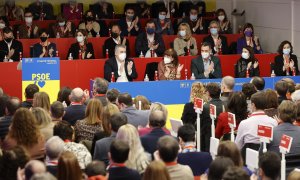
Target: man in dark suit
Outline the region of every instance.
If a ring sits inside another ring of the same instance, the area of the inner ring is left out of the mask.
[[[25,89],[25,93],[24,93],[26,100],[22,102],[21,107],[30,108],[32,107],[33,99],[35,93],[39,92],[39,87],[35,84],[29,84]]]
[[[133,106],[132,96],[130,94],[126,93],[122,93],[118,95],[118,97],[116,103],[121,112],[126,115],[128,120],[128,124],[130,124],[136,127],[136,128],[141,127],[146,127],[147,123],[148,125],[149,111],[143,110],[138,110],[134,107]]]
[[[141,25],[140,24],[138,16],[135,16],[135,13],[134,8],[130,7],[128,7],[125,12],[125,17],[121,18],[118,23],[121,28],[121,36],[137,36],[139,34]]]
[[[123,125],[127,124],[127,118],[124,114],[120,113],[116,113],[118,114],[114,114],[110,119],[110,125],[112,132],[110,136],[108,137],[106,137],[97,141],[95,145],[93,159],[103,161],[108,167],[109,161],[108,154],[110,146],[112,142],[115,138],[119,128]]]
[[[203,42],[207,42],[210,44],[211,44],[212,49],[212,53],[215,54],[228,54],[229,49],[228,51],[227,39],[225,36],[221,35],[219,35],[220,28],[220,24],[216,21],[211,21],[209,27],[209,29],[210,35],[206,36],[203,40]]]
[[[136,39],[135,46],[135,50],[137,55],[141,54],[141,51],[145,57],[151,57],[151,52],[149,51],[153,50],[157,57],[158,56],[162,56],[165,50],[165,47],[164,42],[161,35],[157,33],[156,32],[155,22],[153,20],[149,20],[146,24],[146,32],[143,32],[138,35]]]
[[[3,62],[6,55],[6,60],[11,62],[14,61],[19,61],[20,59],[20,52],[23,53],[23,47],[21,42],[14,39],[13,36],[13,32],[11,28],[7,27],[3,28],[4,40],[0,41],[0,62]]]
[[[130,169],[125,166],[125,162],[127,161],[129,153],[130,148],[128,144],[128,143],[125,142],[120,140],[114,140],[111,144],[109,153],[110,161],[111,162],[108,170],[109,176],[109,180],[117,180],[121,179],[140,180],[141,178],[139,174],[136,170]]]
[[[129,40],[124,37],[121,37],[121,29],[119,25],[117,24],[113,24],[111,28],[111,37],[105,40],[105,42],[103,48],[103,57],[106,57],[106,50],[108,50],[108,54],[109,58],[114,57],[115,55],[115,49],[116,45],[121,44],[126,46],[126,53],[128,58],[130,56],[129,52]]]
[[[85,96],[83,90],[81,88],[77,88],[73,89],[69,97],[71,103],[72,104],[65,109],[65,114],[63,118],[63,119],[67,121],[73,126],[74,126],[77,120],[80,120],[85,118],[85,113],[86,107],[87,106],[82,103],[85,101]]]
[[[212,120],[210,116],[210,104],[212,104],[216,106],[216,117],[218,117],[220,113],[224,111],[224,106],[223,101],[220,100],[221,89],[219,85],[216,83],[210,83],[206,85],[207,94],[209,99],[208,103],[206,103],[204,104],[202,113],[200,117],[200,123],[201,131],[200,129],[201,147],[201,151],[203,151],[208,152],[209,150],[210,145],[211,129]],[[214,120],[215,124],[215,128],[217,125],[217,119]]]
[[[155,110],[157,111],[152,111],[149,116],[149,125],[152,129],[153,128],[151,132],[141,137],[141,142],[145,150],[146,151],[152,155],[157,149],[157,143],[160,137],[167,135],[163,129],[164,126],[166,122],[166,115],[161,111]]]
[[[126,46],[122,45],[116,45],[115,50],[115,57],[109,58],[111,59],[106,60],[104,67],[104,77],[107,81],[111,82],[112,78],[112,72],[114,76],[113,81],[120,82],[125,82],[132,81],[137,78],[137,74],[135,66],[133,61],[129,59],[126,58]]]
[[[218,57],[210,55],[212,51],[211,48],[210,44],[206,42],[204,42],[201,47],[201,56],[199,56],[191,61],[191,71],[194,75],[196,79],[205,79],[220,78],[222,77],[222,73],[220,61]]]

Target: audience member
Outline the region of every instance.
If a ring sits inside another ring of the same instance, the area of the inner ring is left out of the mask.
[[[293,123],[294,125],[299,126],[300,126],[300,102],[298,102],[296,103],[297,107],[297,117],[295,121]]]
[[[127,124],[127,118],[124,114],[120,113],[118,113],[116,114],[111,116],[110,121],[110,127],[112,132],[110,136],[108,137],[106,137],[97,141],[96,142],[93,157],[93,159],[103,161],[106,165],[106,167],[109,163],[109,161],[108,154],[111,143],[116,137],[118,131],[120,127],[126,124]]]
[[[68,3],[65,3],[63,7],[63,13],[67,21],[68,20],[81,20],[83,11],[83,7],[82,4],[76,2],[76,0],[68,0]]]
[[[89,180],[93,180],[90,178],[98,179],[96,180],[106,179],[106,169],[105,164],[101,161],[92,161],[92,162],[88,164],[85,170],[85,174],[88,176]]]
[[[59,158],[57,168],[58,166],[57,180],[82,180],[83,178],[83,174],[81,170],[77,159],[73,152],[67,151],[66,151],[62,153]]]
[[[71,125],[66,121],[61,121],[56,124],[53,129],[53,135],[56,136],[60,137],[65,143],[64,146],[64,151],[69,151],[74,153],[77,158],[78,161],[81,169],[85,169],[85,168],[92,160],[92,158],[90,153],[86,147],[82,144],[77,143],[73,142],[74,138],[74,131]]]
[[[96,78],[94,79],[93,88],[93,97],[97,99],[101,102],[103,106],[106,106],[108,102],[107,101],[106,94],[109,86],[108,82],[105,79],[101,78]]]
[[[6,17],[7,16],[0,16],[0,40],[1,42],[4,38],[4,34],[3,31],[5,27],[9,27],[9,22]]]
[[[35,84],[29,84],[25,89],[24,95],[25,95],[26,100],[22,102],[21,106],[27,108],[31,108],[32,106],[34,95],[35,93],[39,92],[39,87]]]
[[[15,4],[15,0],[5,0],[5,1],[4,5],[0,7],[0,16],[6,16],[9,21],[19,21],[24,19],[24,11],[22,7]]]
[[[160,9],[167,9],[166,16],[168,18],[174,17],[178,17],[179,15],[178,9],[178,5],[176,1],[172,0],[159,0],[161,1],[156,1],[151,4],[151,10],[150,8],[151,16],[152,18],[156,18],[160,15],[159,14]],[[182,15],[181,13],[180,17]]]
[[[26,24],[21,24],[18,28],[19,34],[19,38],[22,39],[27,39],[38,38],[38,32],[39,28],[37,24],[33,23],[33,11],[26,10],[24,14],[25,18],[24,17],[25,23]]]
[[[208,176],[207,174],[208,180],[217,180],[222,179],[223,174],[231,167],[234,167],[234,163],[231,159],[227,157],[219,156],[220,157],[216,157],[216,159],[210,164],[209,169]]]
[[[143,18],[150,18],[150,5],[145,2],[147,1],[141,0],[137,0],[136,6],[135,10],[136,8],[136,13],[138,17]]]
[[[288,86],[287,82],[281,80],[277,82],[276,82],[275,86],[275,90],[278,96],[278,102],[280,105],[282,101],[287,100],[288,100],[286,96],[288,91]]]
[[[138,54],[142,54],[146,57],[153,57],[162,56],[165,50],[165,45],[163,40],[161,34],[156,33],[156,29],[155,22],[152,20],[148,20],[145,28],[146,32],[141,32],[137,37],[135,43],[135,51],[138,56]]]
[[[226,76],[222,78],[221,85],[221,95],[220,99],[224,102],[225,105],[227,105],[229,98],[229,96],[233,93],[235,84],[235,79],[233,77],[229,76]]]
[[[44,173],[40,173],[34,174],[31,178],[31,180],[57,180],[57,178],[55,176],[48,172],[42,172]]]
[[[178,130],[178,134],[179,144],[181,149],[181,153],[178,154],[178,163],[183,165],[187,165],[192,169],[194,177],[195,176],[199,176],[204,173],[209,166],[212,161],[212,159],[211,155],[207,152],[198,152],[196,149],[196,144],[195,140],[196,134],[194,126],[189,124],[188,124],[181,126]],[[198,163],[201,162],[200,164]]]
[[[164,52],[164,54],[163,61],[160,61],[158,64],[158,75],[159,80],[180,80],[181,78],[181,72],[184,66],[183,64],[179,64],[178,57],[176,51],[173,49],[169,49]]]
[[[156,33],[163,35],[173,35],[174,33],[174,32],[171,19],[169,18],[167,18],[167,12],[168,12],[167,8],[160,8],[158,11],[158,18],[154,19],[156,29]]]
[[[107,50],[108,52],[108,58],[111,58],[115,56],[115,49],[116,45],[122,45],[126,46],[126,53],[127,57],[130,57],[129,42],[129,40],[125,37],[121,36],[121,29],[119,25],[117,24],[113,24],[111,27],[111,37],[105,40],[103,48],[103,57],[106,57]]]
[[[170,176],[165,164],[161,161],[152,161],[148,166],[145,171],[144,175],[143,176],[143,180],[171,180]]]
[[[217,16],[216,20],[219,22],[220,26],[220,34],[232,34],[232,29],[231,24],[224,9],[221,8],[216,10],[216,18]]]
[[[113,88],[113,89],[108,90],[106,94],[106,97],[109,102],[116,105],[116,101],[118,96],[120,93],[118,89]]]
[[[50,100],[49,95],[45,92],[38,92],[36,93],[35,93],[33,98],[33,102],[32,106],[35,107],[39,107],[43,108],[48,114],[50,111]]]
[[[7,103],[9,100],[9,96],[8,96],[4,94],[4,96],[3,94],[0,98],[0,117],[6,116],[5,115],[6,107]]]
[[[71,103],[69,97],[71,93],[72,89],[69,87],[63,87],[59,90],[58,94],[57,101],[61,102],[64,106],[65,107],[70,106]]]
[[[159,150],[155,152],[154,156],[158,159],[162,160],[165,164],[167,167],[167,169],[172,180],[179,180],[183,179],[188,180],[193,180],[194,178],[193,173],[190,167],[188,166],[177,163],[177,157],[179,149],[179,145],[178,143],[173,137],[169,136],[164,136],[159,139],[159,140],[157,144],[158,149]]]
[[[192,59],[191,66],[191,71],[194,75],[196,79],[204,79],[221,78],[222,76],[222,71],[220,61],[218,57],[214,56],[211,55],[212,51],[211,46],[209,43],[205,42],[201,44],[201,56],[199,56],[196,58]]]
[[[133,81],[133,79],[136,79],[138,75],[136,71],[135,65],[133,60],[127,58],[126,51],[126,46],[122,45],[116,45],[115,50],[115,56],[105,61],[104,70],[104,77],[107,81],[112,82],[110,81],[123,82]]]
[[[220,26],[219,22],[215,21],[211,21],[209,27],[210,35],[206,36],[203,40],[203,42],[206,42],[210,44],[212,48],[212,53],[216,55],[219,54],[228,54],[229,52],[228,46],[227,43],[227,38],[224,36],[219,34],[220,30]]]
[[[108,170],[109,176],[109,180],[125,179],[136,180],[140,180],[141,178],[138,172],[138,171],[128,168],[125,163],[128,159],[130,150],[130,146],[125,142],[121,140],[114,140],[111,144],[109,154],[110,161],[110,165]]]
[[[288,85],[288,91],[286,95],[286,96],[288,100],[292,100],[291,95],[295,92],[296,88],[295,89],[296,84],[295,84],[294,80],[288,77],[284,78],[281,79],[281,80],[286,82]]]
[[[67,121],[72,125],[74,126],[77,120],[86,118],[85,117],[85,113],[86,107],[87,106],[82,103],[85,101],[84,93],[82,89],[80,88],[74,88],[69,96],[69,98],[71,102],[70,106],[68,106],[65,110],[65,114],[63,118],[63,119]]]
[[[192,6],[189,11],[189,16],[187,16],[181,21],[184,23],[188,23],[191,28],[192,32],[192,33],[199,34],[204,34],[206,33],[206,29],[205,29],[203,24],[204,24],[203,20],[201,16],[199,16],[199,10],[197,6]]]
[[[41,161],[37,160],[30,160],[25,166],[24,170],[25,180],[30,179],[36,174],[45,173],[46,173],[46,168],[45,164]]]
[[[177,36],[174,41],[174,49],[177,53],[178,57],[179,56],[191,55],[194,56],[198,54],[197,44],[196,40],[192,35],[190,27],[187,23],[181,23],[178,28],[178,31]]]
[[[79,29],[75,34],[76,40],[77,42],[72,44],[68,51],[68,55],[67,55],[66,59],[95,59],[95,56],[93,46],[91,42],[90,44],[87,40],[87,32],[83,29]]]
[[[114,8],[112,4],[113,3],[108,2],[105,0],[101,0],[92,5],[92,9],[94,14],[100,19],[113,19],[114,17]]]
[[[100,26],[98,22],[97,22],[94,14],[91,10],[87,10],[85,14],[85,18],[83,22],[79,24],[78,29],[85,30],[87,33],[86,37],[99,37],[100,35]]]
[[[281,161],[280,156],[273,152],[266,152],[259,157],[259,178],[263,180],[272,179],[278,179],[280,178],[281,166]]]
[[[254,84],[255,87],[257,91],[261,91],[264,90],[265,86],[265,81],[262,77],[256,76],[251,79],[250,83]]]
[[[46,141],[53,136],[53,131],[54,123],[53,123],[50,115],[48,111],[47,113],[43,108],[37,107],[31,109],[32,114],[34,115],[37,123],[37,125],[42,135],[44,136],[45,140]]]
[[[241,56],[239,60],[237,61],[237,65],[236,74],[238,78],[246,78],[260,75],[259,65],[258,61],[255,57],[253,49],[251,46],[246,46],[244,47],[243,47]]]
[[[0,55],[0,62],[15,62],[20,60],[20,53],[23,53],[23,47],[22,43],[14,38],[13,34],[13,30],[9,27],[5,27],[3,30],[3,39],[4,40],[0,41],[0,50],[1,48]]]
[[[278,48],[277,52],[280,54],[276,56],[274,62],[274,71],[277,77],[278,76],[290,76],[294,74],[297,75],[299,74],[299,71],[297,57],[294,53],[293,55],[293,48],[292,43],[286,40],[282,42],[281,43]]]
[[[141,174],[143,174],[148,164],[149,164],[150,156],[145,152],[140,140],[137,129],[132,125],[131,124],[127,124],[120,127],[116,136],[116,138],[125,142],[129,145],[130,149],[128,157],[128,159],[125,163],[126,167],[136,170]]]
[[[55,125],[58,121],[59,122],[63,120],[64,113],[65,115],[65,110],[63,105],[60,101],[56,101],[52,103],[50,107],[50,113],[52,120],[52,121]]]
[[[141,26],[139,20],[138,16],[135,16],[135,13],[134,8],[130,7],[128,7],[125,11],[125,17],[122,17],[119,21],[118,23],[121,29],[121,36],[137,36],[139,34]]]
[[[72,22],[71,21],[67,21],[63,14],[59,14],[56,19],[56,23],[49,26],[49,34],[51,38],[70,38],[74,37],[76,29],[75,24]]]
[[[275,91],[271,89],[267,89],[266,91],[265,89],[265,94],[267,102],[266,105],[266,109],[264,109],[264,112],[270,117],[275,118],[273,117],[278,116],[278,109],[277,109],[279,105],[278,103],[278,99],[277,95]]]
[[[250,115],[252,112],[251,103],[251,99],[250,101],[251,96],[257,92],[255,85],[251,83],[245,83],[242,85],[242,89],[243,95],[244,93],[247,99],[247,110]]]
[[[39,58],[48,57],[57,57],[57,51],[56,44],[48,40],[49,36],[49,34],[47,30],[43,29],[41,29],[39,33],[40,40],[41,40],[40,42],[33,45],[32,52],[31,56],[34,57],[41,57]]]
[[[246,180],[250,180],[250,179],[249,175],[245,172],[245,170],[240,167],[230,167],[223,175],[222,180],[239,180],[241,179]]]
[[[135,108],[139,110],[149,110],[150,108],[150,104],[151,106],[149,99],[148,101],[147,97],[140,95],[138,95],[134,98],[133,103]]]
[[[239,38],[237,42],[237,53],[240,54],[242,53],[242,49],[247,46],[249,46],[253,48],[254,52],[254,54],[262,54],[263,52],[259,39],[254,33],[254,28],[252,24],[250,23],[246,23],[243,28],[242,33],[242,37]]]
[[[36,1],[31,3],[28,7],[28,10],[32,12],[34,21],[35,20],[50,20],[54,19],[53,8],[53,6],[49,3],[44,0],[36,0]],[[26,18],[26,15],[25,16]]]
[[[64,150],[64,144],[65,144],[63,140],[57,136],[53,136],[46,142],[45,146],[46,160],[45,164],[46,164],[47,171],[51,173],[52,175],[56,176],[57,174],[57,168],[58,160],[61,154]]]
[[[295,90],[294,94],[293,92],[291,96],[292,101],[296,103],[300,101],[300,90]]]

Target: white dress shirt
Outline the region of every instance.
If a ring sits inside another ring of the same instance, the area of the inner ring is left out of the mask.
[[[128,82],[128,81],[125,70],[126,67],[125,67],[125,61],[124,64],[122,64],[121,63],[117,60],[118,69],[118,73],[119,77],[118,77],[116,82]],[[122,65],[124,66],[123,68],[123,72],[121,74],[120,70],[121,66]]]

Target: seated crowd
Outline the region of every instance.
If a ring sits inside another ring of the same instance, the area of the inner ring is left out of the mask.
[[[51,104],[47,93],[39,91],[39,87],[34,84],[28,85],[25,90],[26,101],[21,102],[17,97],[11,97],[0,89],[0,128],[1,160],[0,173],[1,179],[34,179],[38,178],[51,179],[143,179],[193,179],[198,176],[202,179],[248,179],[257,177],[263,179],[278,179],[280,175],[280,155],[279,146],[282,133],[293,137],[293,141],[289,155],[299,154],[300,150],[300,120],[300,88],[291,78],[284,78],[275,83],[275,90],[264,89],[265,83],[262,77],[253,77],[250,83],[245,83],[240,91],[234,91],[235,81],[233,77],[227,76],[222,79],[221,85],[210,83],[204,85],[200,82],[192,83],[190,102],[185,104],[181,117],[183,124],[178,130],[176,137],[172,137],[170,130],[165,127],[168,115],[168,111],[165,105],[157,102],[150,102],[145,96],[138,96],[133,99],[131,95],[114,89],[109,89],[109,82],[102,78],[95,78],[91,98],[89,92],[78,87],[73,89],[66,87],[60,90],[56,101]],[[274,134],[273,139],[267,147],[268,151],[259,157],[259,173],[253,172],[245,166],[246,148],[259,150],[261,145],[257,132],[257,125],[274,126]],[[212,120],[210,116],[210,104],[216,105],[215,136],[221,141],[218,147],[217,156],[214,160],[209,152]],[[194,109],[194,98],[201,98],[205,102],[201,118],[201,151],[197,151],[196,144],[196,135],[197,115]],[[230,142],[230,128],[228,124],[228,113],[236,114],[235,142]],[[297,179],[300,175],[296,170],[291,172],[288,179]]]

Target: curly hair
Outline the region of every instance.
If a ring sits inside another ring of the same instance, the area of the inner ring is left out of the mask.
[[[193,103],[195,98],[202,98],[204,101],[205,102],[209,101],[208,100],[208,98],[205,92],[206,92],[206,90],[204,86],[201,82],[194,82],[192,85],[190,97],[190,102],[192,102]]]
[[[283,55],[283,47],[287,44],[289,44],[291,50],[290,53],[291,55],[293,52],[293,47],[290,41],[285,40],[281,42],[278,48],[277,52],[281,55]]]
[[[29,147],[37,143],[38,143],[38,141],[41,136],[36,120],[33,114],[26,108],[21,108],[16,111],[16,112],[12,119],[12,123],[10,129],[8,133],[8,137],[15,139],[18,145],[22,145],[26,147]]]

